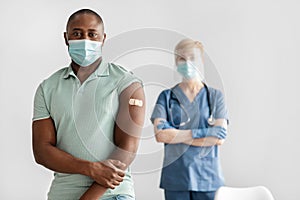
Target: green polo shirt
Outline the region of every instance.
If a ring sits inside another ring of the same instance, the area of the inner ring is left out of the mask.
[[[142,82],[137,77],[120,66],[102,61],[100,65],[95,72],[94,71],[82,85],[70,66],[59,70],[41,83],[38,88],[35,95],[33,121],[51,117],[54,121],[57,134],[57,147],[62,150],[69,153],[75,157],[91,161],[99,161],[107,159],[116,146],[113,143],[113,134],[115,122],[119,104],[119,96],[122,91],[134,82]],[[93,180],[89,177],[77,174],[55,173],[48,195],[48,199],[59,200],[71,200],[78,199],[86,190],[92,184]],[[114,190],[108,189],[103,197],[113,196],[119,194],[126,194],[134,196],[133,182],[129,167],[123,182]]]

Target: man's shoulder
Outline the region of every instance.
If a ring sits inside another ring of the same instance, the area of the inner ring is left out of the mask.
[[[44,80],[42,84],[44,85],[48,85],[50,84],[52,85],[54,83],[58,83],[59,79],[61,79],[65,76],[68,71],[68,68],[70,67],[65,67],[63,68],[62,68],[53,73],[48,77],[45,79]]]
[[[108,63],[109,73],[110,79],[111,77],[110,81],[115,84],[115,88],[117,89],[118,94],[119,94],[128,87],[132,84],[136,82],[142,84],[143,86],[143,81],[132,72],[121,66],[117,64],[113,63]]]
[[[118,64],[112,63],[108,63],[108,65],[110,73],[116,76],[122,76],[126,74],[132,74],[133,76],[133,73],[124,67]]]

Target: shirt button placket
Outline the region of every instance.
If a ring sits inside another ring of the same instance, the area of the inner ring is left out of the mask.
[[[82,95],[83,91],[82,89],[83,89],[82,85],[81,85],[79,80],[77,78],[76,80],[77,94],[80,95]]]

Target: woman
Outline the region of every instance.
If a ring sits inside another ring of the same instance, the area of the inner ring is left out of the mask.
[[[159,96],[150,120],[154,125],[156,140],[165,144],[164,161],[164,165],[162,170],[160,187],[164,189],[166,200],[214,200],[215,191],[221,186],[224,185],[224,181],[219,161],[218,150],[218,146],[223,143],[227,133],[227,111],[222,93],[218,90],[206,86],[200,71],[203,67],[203,47],[200,42],[189,39],[184,39],[177,44],[175,50],[175,62],[177,67],[177,71],[182,77],[182,82],[169,89],[162,91]]]

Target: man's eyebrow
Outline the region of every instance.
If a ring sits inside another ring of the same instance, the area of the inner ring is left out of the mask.
[[[99,30],[95,29],[88,29],[88,31],[98,32],[97,31]]]
[[[73,28],[72,31],[76,31],[77,30],[82,31],[82,29],[78,28]]]
[[[72,31],[83,31],[83,29],[79,28],[73,28]],[[93,32],[98,32],[98,30],[96,29],[88,29],[88,31]]]

